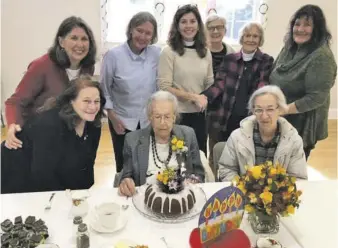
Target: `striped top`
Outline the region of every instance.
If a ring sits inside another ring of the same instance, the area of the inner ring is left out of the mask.
[[[272,140],[268,143],[264,143],[261,138],[259,131],[257,121],[254,126],[253,133],[253,140],[255,148],[255,164],[257,165],[262,164],[268,161],[274,161],[274,156],[279,142],[280,136],[280,130],[278,121],[277,124],[277,129],[275,135]]]
[[[212,61],[213,71],[214,77],[216,74],[216,70],[217,72],[218,68],[222,62],[224,57],[227,53],[227,48],[225,44],[223,42],[223,49],[221,51],[217,52],[211,52],[212,57]]]

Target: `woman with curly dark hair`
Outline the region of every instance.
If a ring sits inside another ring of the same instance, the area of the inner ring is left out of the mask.
[[[60,25],[55,35],[53,45],[46,54],[36,59],[30,63],[26,72],[16,89],[14,94],[5,102],[6,119],[8,127],[8,131],[6,141],[7,148],[12,149],[20,148],[25,145],[16,136],[16,132],[20,131],[25,121],[30,117],[36,114],[36,110],[42,106],[46,99],[57,96],[66,88],[70,81],[76,78],[80,75],[87,74],[93,75],[96,56],[96,45],[93,33],[89,26],[79,17],[72,16],[65,19]]]
[[[9,193],[43,191],[49,191],[71,189],[88,189],[94,182],[94,174],[93,169],[101,133],[101,119],[104,114],[103,109],[105,101],[98,82],[93,82],[90,76],[81,76],[80,78],[73,80],[67,89],[58,97],[54,99],[46,101],[44,108],[35,116],[27,120],[21,131],[16,134],[25,144],[23,148],[17,150],[9,149],[2,143],[1,158],[1,193]]]
[[[174,16],[167,43],[169,44],[162,51],[160,58],[158,76],[158,82],[160,90],[167,90],[176,96],[179,101],[179,110],[181,117],[180,124],[192,127],[196,134],[199,147],[206,155],[206,142],[207,138],[205,114],[204,110],[207,103],[206,97],[199,94],[213,84],[213,74],[211,53],[207,48],[204,26],[199,12],[197,6],[188,4],[179,8]]]
[[[270,76],[270,83],[277,85],[281,88],[286,97],[289,109],[285,114],[287,119],[297,130],[299,134],[303,139],[305,155],[308,158],[317,141],[327,138],[328,134],[328,111],[330,104],[330,91],[334,84],[336,77],[337,65],[330,47],[330,42],[332,37],[327,27],[325,16],[321,8],[315,5],[305,5],[296,11],[289,24],[289,30],[285,38],[285,44],[274,64],[274,68]]]

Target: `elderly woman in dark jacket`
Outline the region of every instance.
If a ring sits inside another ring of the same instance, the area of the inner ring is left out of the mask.
[[[330,49],[329,44],[332,37],[326,25],[326,21],[323,12],[318,6],[312,5],[305,5],[298,10],[294,15],[289,26],[289,31],[285,40],[285,45],[276,59],[273,70],[270,76],[270,83],[277,85],[281,88],[286,97],[289,107],[285,117],[297,130],[303,141],[305,154],[307,159],[317,141],[327,138],[328,134],[328,111],[330,104],[330,90],[333,86],[335,82],[337,67],[332,51]]]
[[[272,67],[273,61],[272,57],[264,53],[259,48],[264,44],[264,32],[262,26],[257,23],[247,23],[240,32],[240,41],[242,48],[240,52],[226,55],[216,74],[214,84],[202,93],[208,98],[208,102],[214,106],[214,102],[218,101],[218,106],[208,110],[209,124],[215,131],[210,134],[209,138],[213,144],[222,141],[226,141],[232,132],[239,127],[240,121],[248,116],[247,104],[250,96],[255,90],[267,84]],[[215,175],[216,173],[216,168],[213,168]]]
[[[167,166],[174,168],[179,167],[179,159],[176,151],[172,150],[172,141],[176,136],[178,140],[183,140],[187,150],[185,165],[187,177],[196,182],[203,182],[205,177],[204,170],[201,160],[196,136],[194,130],[189,127],[181,125],[174,125],[178,111],[178,101],[174,95],[166,91],[159,91],[153,94],[148,103],[148,114],[151,124],[146,128],[132,132],[127,134],[124,147],[124,166],[121,175],[121,180],[119,188],[120,194],[130,196],[135,193],[135,186],[139,186],[148,183],[155,183],[157,173]]]

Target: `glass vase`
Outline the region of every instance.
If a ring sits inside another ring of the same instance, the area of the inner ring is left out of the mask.
[[[253,230],[256,234],[274,234],[278,233],[279,229],[279,224],[280,220],[278,215],[268,215],[264,213],[258,211],[254,211],[254,212],[249,214],[249,221]]]

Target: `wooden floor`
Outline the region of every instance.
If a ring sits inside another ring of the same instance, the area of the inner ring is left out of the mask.
[[[316,148],[312,152],[309,159],[308,164],[310,165],[309,172],[309,180],[333,179],[337,179],[337,120],[329,120],[329,137],[325,140],[318,142]],[[104,123],[100,142],[95,165],[95,186],[106,186],[112,184],[115,172],[115,162],[111,139],[107,123]],[[7,129],[3,128],[1,137],[3,141],[5,135]]]

